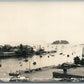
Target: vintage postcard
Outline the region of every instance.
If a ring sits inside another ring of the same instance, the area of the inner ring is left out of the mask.
[[[26,1],[21,1],[17,0],[19,1],[0,1],[0,82],[9,82],[18,83],[24,82],[31,83],[51,83],[72,82],[76,82],[74,83],[80,82],[84,82],[84,37],[83,39],[84,33],[84,2],[82,1],[55,1],[30,1],[24,0]]]

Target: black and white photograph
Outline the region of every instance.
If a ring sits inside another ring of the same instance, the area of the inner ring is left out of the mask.
[[[60,0],[54,1],[44,1],[40,0],[36,1],[31,1],[24,0],[20,1],[0,1],[0,82],[15,83],[62,83],[66,83],[70,82],[71,83],[75,83],[84,82],[84,32],[84,1],[67,1],[69,0],[63,1],[58,1]]]

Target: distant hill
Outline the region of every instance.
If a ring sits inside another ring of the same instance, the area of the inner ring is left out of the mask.
[[[65,40],[58,40],[56,41],[55,41],[51,44],[69,44],[69,42]]]

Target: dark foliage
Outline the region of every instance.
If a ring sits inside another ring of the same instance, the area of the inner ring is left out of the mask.
[[[80,64],[80,59],[77,55],[74,59],[74,63],[77,65],[78,64]]]
[[[19,56],[24,57],[31,57],[32,56],[34,52],[33,48],[26,45],[27,46],[20,44],[19,49],[18,47],[18,51],[14,52]]]
[[[80,64],[83,65],[84,65],[84,59],[81,59]]]
[[[1,52],[10,52],[12,48],[12,46],[8,45],[4,45],[2,48],[1,50],[0,48]]]

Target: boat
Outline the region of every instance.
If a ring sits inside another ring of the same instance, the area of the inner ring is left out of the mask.
[[[15,72],[11,73],[10,71],[9,76],[17,76],[21,74],[18,72],[17,72],[13,73]]]

